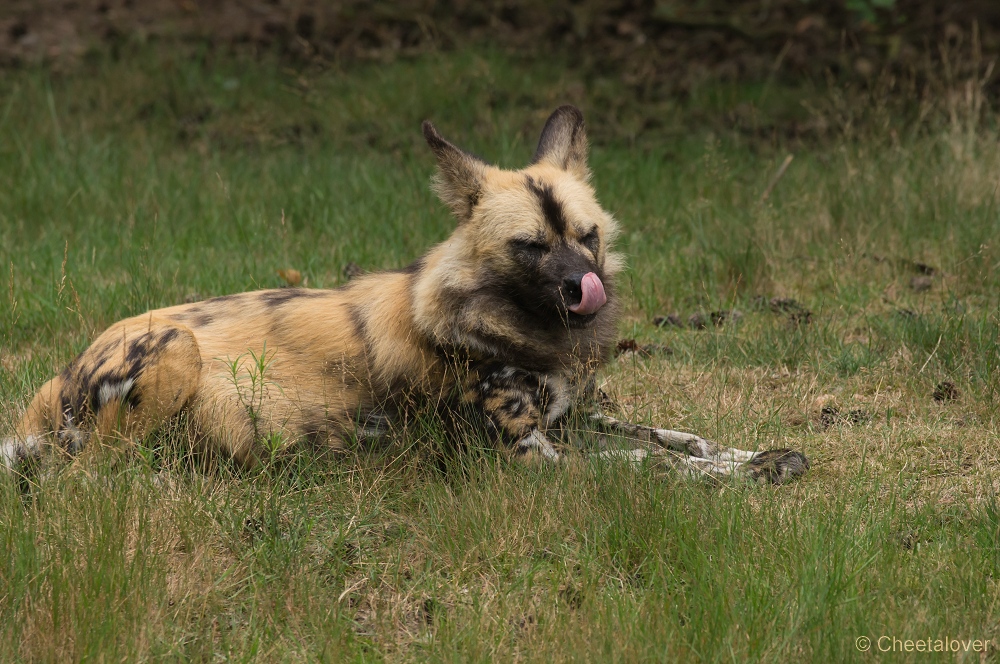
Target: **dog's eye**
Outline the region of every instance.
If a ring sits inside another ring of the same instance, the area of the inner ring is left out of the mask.
[[[580,239],[580,243],[593,253],[596,257],[600,244],[600,240],[597,227],[596,226]]]
[[[543,242],[536,239],[522,238],[517,238],[510,241],[512,248],[517,252],[531,255],[535,257],[539,257],[543,254],[549,251],[548,245]]]

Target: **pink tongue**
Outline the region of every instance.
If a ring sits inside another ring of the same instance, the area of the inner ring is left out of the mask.
[[[591,272],[584,275],[581,282],[582,297],[580,302],[568,307],[570,311],[582,315],[588,315],[596,312],[605,304],[607,300],[604,288],[602,282],[595,273]]]

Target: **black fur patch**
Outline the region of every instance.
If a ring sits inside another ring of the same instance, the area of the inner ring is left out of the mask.
[[[543,128],[536,151],[530,163],[535,164],[557,149],[558,145],[565,143],[570,146],[576,144],[579,136],[585,125],[583,116],[580,110],[570,105],[559,107],[550,117]],[[567,168],[571,153],[567,151],[566,157],[560,165],[563,169]],[[569,136],[565,136],[565,129],[569,124]]]
[[[136,408],[143,399],[137,383],[151,359],[180,335],[180,329],[170,328],[160,332],[149,332],[129,340],[125,346],[121,365],[106,370],[107,362],[121,346],[117,340],[103,346],[89,349],[76,358],[62,373],[63,384],[60,396],[60,403],[63,419],[60,430],[72,424],[79,426],[85,418],[97,414],[102,407],[101,390],[106,384],[117,385],[132,380],[132,387],[120,397],[122,405],[127,408]],[[94,358],[86,357],[93,352]]]
[[[590,251],[596,258],[600,248],[600,238],[597,227],[595,226],[584,236],[580,239],[580,243]]]
[[[544,388],[537,373],[495,362],[485,362],[473,367],[466,378],[464,402],[480,412],[492,430],[499,434],[502,443],[511,446],[539,424],[543,405],[547,399]]]
[[[193,327],[204,327],[210,325],[214,320],[214,314],[205,311],[201,306],[194,306],[183,312],[169,317],[172,320],[187,324]]]
[[[354,328],[356,335],[363,340],[367,340],[367,324],[359,308],[354,306],[349,306],[347,309],[350,320]]]
[[[202,313],[197,315],[191,320],[191,324],[196,327],[204,327],[209,325],[214,322],[214,318],[211,314],[207,313]]]
[[[96,371],[101,369],[113,356],[119,349],[121,344],[119,339],[116,339],[98,349],[94,349],[96,356],[93,361],[94,370]]]
[[[143,363],[150,351],[153,344],[153,340],[149,334],[145,334],[132,340],[128,344],[125,360],[126,366],[131,366]]]
[[[202,304],[208,305],[209,304],[218,304],[228,302],[243,297],[245,294],[232,294],[214,297],[204,301]]]
[[[491,165],[491,162],[476,154],[458,147],[442,137],[432,123],[425,120],[422,124],[422,131],[426,141],[433,151],[437,154],[451,150],[483,165]]]
[[[411,263],[405,267],[397,271],[404,274],[416,274],[420,273],[423,269],[425,262],[424,257],[421,257]]]
[[[373,361],[374,352],[368,332],[368,325],[361,311],[358,307],[351,306],[347,308],[349,317],[355,331],[356,336],[361,339],[364,347],[364,357],[359,358],[361,366],[370,367]],[[371,379],[370,373],[367,377],[357,376],[360,379]]]
[[[535,334],[542,330],[559,330],[565,332],[566,327],[580,327],[589,323],[596,314],[581,316],[569,312],[567,307],[579,301],[579,296],[574,297],[566,290],[565,279],[593,271],[605,284],[606,291],[610,288],[601,269],[592,258],[575,243],[562,240],[555,243],[546,254],[538,255],[514,246],[513,250],[519,269],[503,276],[501,283],[482,283],[477,290],[484,293],[502,293],[504,299],[517,307],[519,316],[515,315],[515,320],[527,330],[533,330]]]
[[[312,447],[318,449],[325,447],[331,436],[335,434],[337,427],[335,421],[322,410],[317,408],[311,408],[303,413],[303,419],[299,430],[301,438]]]
[[[529,176],[526,181],[527,186],[536,196],[539,200],[545,220],[553,229],[558,235],[564,235],[566,231],[567,225],[562,206],[555,198],[553,190],[551,186],[546,184],[540,184]]]
[[[436,128],[428,121],[422,122],[422,131],[426,141],[433,151],[440,152],[452,147],[451,144],[438,134]]]
[[[63,420],[61,428],[64,428],[69,422],[73,420],[73,416],[75,412],[79,412],[82,408],[83,399],[73,399],[73,394],[68,392],[64,387],[63,391],[60,395],[60,410]]]
[[[276,307],[298,299],[309,298],[315,298],[324,296],[325,292],[299,288],[288,288],[286,289],[280,289],[261,291],[259,297],[262,303],[270,307]]]

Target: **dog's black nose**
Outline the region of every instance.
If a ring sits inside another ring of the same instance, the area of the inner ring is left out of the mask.
[[[572,305],[580,303],[582,299],[582,280],[585,275],[582,271],[566,276],[563,281],[562,291],[564,301],[568,305]]]

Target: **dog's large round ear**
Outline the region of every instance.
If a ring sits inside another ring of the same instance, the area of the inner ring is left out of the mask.
[[[547,163],[572,173],[584,180],[588,180],[590,175],[587,163],[588,146],[583,115],[579,109],[571,105],[565,105],[556,109],[549,117],[542,131],[536,151],[531,163]]]
[[[441,136],[431,122],[423,121],[422,128],[424,137],[437,158],[438,170],[432,185],[435,192],[445,204],[449,207],[460,222],[468,219],[479,200],[488,165],[476,157],[462,150]]]

